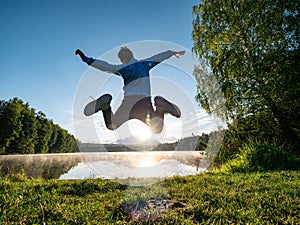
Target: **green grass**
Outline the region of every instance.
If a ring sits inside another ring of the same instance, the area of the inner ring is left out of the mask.
[[[93,179],[69,181],[29,179],[22,175],[14,175],[0,179],[0,224],[300,224],[300,173],[296,171],[285,171],[283,172],[245,173],[222,173],[214,172],[193,176],[170,178],[151,185],[143,186],[130,186],[111,181],[99,179]],[[151,199],[160,202],[167,202],[168,210],[161,212],[148,205]]]
[[[240,148],[240,152],[235,158],[228,161],[222,166],[221,170],[225,172],[257,172],[255,171],[264,172],[280,170],[300,170],[300,157],[297,155],[284,149],[283,147],[272,144],[253,142],[249,142]]]

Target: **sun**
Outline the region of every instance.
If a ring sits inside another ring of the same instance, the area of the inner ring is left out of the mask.
[[[130,129],[131,134],[140,141],[144,142],[150,139],[152,134],[151,130],[147,125],[140,121],[136,120],[137,121],[133,121],[135,122],[131,124]]]

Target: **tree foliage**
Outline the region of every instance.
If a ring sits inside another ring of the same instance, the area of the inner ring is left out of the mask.
[[[224,114],[229,122],[229,129],[232,141],[235,137],[237,142],[244,141],[249,137],[264,140],[274,139],[287,146],[299,153],[300,139],[300,120],[299,116],[300,106],[300,85],[299,81],[300,59],[299,43],[300,17],[300,2],[292,0],[256,0],[226,1],[218,0],[214,1],[204,0],[193,8],[194,17],[193,28],[194,52],[209,64],[212,72],[207,75],[195,70],[195,76],[198,81],[198,92],[197,99],[208,112],[210,108],[216,108],[220,102],[212,100],[204,86],[211,75],[221,88],[225,101],[225,110]]]
[[[64,152],[78,152],[77,140],[65,130],[55,124],[50,120],[46,118],[45,114],[41,112],[36,113],[34,109],[30,108],[29,104],[17,98],[8,101],[2,100],[0,102],[0,154],[26,154],[41,153]]]

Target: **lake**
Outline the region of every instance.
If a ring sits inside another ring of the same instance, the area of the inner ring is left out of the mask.
[[[84,153],[52,154],[17,155],[10,155],[0,156],[0,168],[2,176],[8,173],[16,173],[24,171],[25,174],[32,177],[42,177],[45,179],[79,179],[94,178],[115,179],[138,178],[162,178],[177,175],[181,176],[200,173],[206,170],[207,166],[204,152],[192,151],[156,151],[152,152],[112,152]]]

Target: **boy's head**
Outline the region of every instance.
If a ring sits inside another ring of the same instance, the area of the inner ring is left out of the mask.
[[[132,51],[127,47],[125,46],[121,48],[118,54],[118,56],[121,62],[125,64],[130,62],[130,60],[134,57]]]

